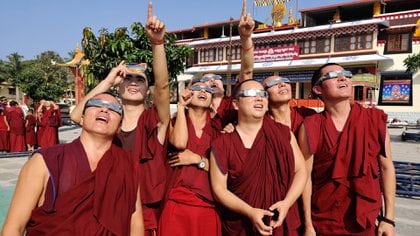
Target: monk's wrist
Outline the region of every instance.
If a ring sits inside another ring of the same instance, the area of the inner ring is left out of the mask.
[[[395,221],[388,218],[384,216],[379,215],[378,217],[378,221],[380,222],[384,222],[393,226],[394,228],[395,226]]]

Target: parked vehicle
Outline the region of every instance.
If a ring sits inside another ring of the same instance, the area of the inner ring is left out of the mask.
[[[404,141],[409,140],[420,141],[420,127],[415,127],[417,128],[405,128],[407,129],[403,131],[401,135],[401,139]]]

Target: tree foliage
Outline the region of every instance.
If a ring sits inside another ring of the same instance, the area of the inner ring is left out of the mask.
[[[69,86],[74,80],[73,76],[67,68],[59,67],[53,64],[52,61],[62,63],[63,61],[57,53],[50,51],[46,51],[37,56],[36,60],[29,61],[25,61],[24,68],[19,76],[13,80],[19,85],[20,89],[30,97],[36,101],[43,99],[58,101],[63,95]]]
[[[144,28],[141,23],[136,22],[131,25],[130,32],[125,27],[117,28],[114,33],[109,33],[107,29],[101,29],[98,37],[96,37],[91,28],[87,27],[83,30],[83,36],[82,45],[85,56],[90,62],[89,65],[84,66],[83,73],[87,89],[88,90],[92,88],[98,80],[104,79],[111,69],[123,60],[127,63],[138,63],[145,62],[148,64],[149,72],[153,72],[152,63],[152,52],[151,45]],[[167,58],[170,81],[171,85],[177,76],[184,71],[184,64],[186,57],[192,55],[193,51],[189,46],[179,45],[175,45],[176,37],[174,34],[165,34],[165,49]],[[149,73],[153,78],[153,73]]]
[[[416,72],[420,69],[420,52],[416,54],[407,55],[409,56],[405,59],[404,60],[404,65],[406,68],[407,72],[415,73]]]

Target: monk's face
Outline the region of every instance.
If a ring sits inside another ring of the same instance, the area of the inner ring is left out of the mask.
[[[116,98],[111,95],[107,94],[99,94],[88,101],[81,121],[81,125],[85,131],[97,134],[108,136],[113,136],[116,132],[120,125],[122,118],[122,106]]]
[[[258,119],[262,118],[268,109],[268,93],[264,89],[261,83],[254,81],[248,81],[243,83],[239,89],[238,95],[234,101],[234,105],[238,112],[238,116],[246,118],[254,118]]]
[[[280,77],[281,76],[271,76],[267,78],[266,78],[263,83],[264,87],[268,93],[269,95],[269,102],[272,103],[287,103],[291,100],[292,96],[291,86],[290,83],[289,79]]]
[[[144,74],[131,73],[127,73],[127,74],[119,86],[119,93],[121,97],[124,101],[133,102],[137,102],[142,103],[149,92],[147,79]]]
[[[192,98],[190,103],[191,107],[195,107],[208,108],[210,107],[212,96],[212,89],[204,83],[198,82],[199,83],[194,83],[190,88],[190,89],[192,93]]]
[[[206,74],[204,74],[200,81],[204,83],[208,86],[212,88],[214,93],[216,96],[219,95],[223,96],[224,94],[224,89],[222,79],[222,77],[218,75],[210,73]]]
[[[313,91],[324,100],[328,100],[347,99],[351,98],[352,92],[352,83],[351,78],[345,76],[341,73],[345,69],[338,65],[331,65],[324,67],[321,71],[321,77],[322,82],[319,83],[314,86]],[[329,78],[328,79],[326,75],[330,72],[337,72],[338,76],[333,78]],[[323,78],[327,78],[323,80]]]

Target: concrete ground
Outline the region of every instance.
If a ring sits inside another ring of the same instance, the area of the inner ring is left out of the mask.
[[[27,159],[29,153],[19,153],[17,154],[8,154],[6,159],[6,155],[0,155],[0,226],[2,226],[11,199],[18,175],[19,171],[21,167]],[[402,236],[406,236],[419,235],[420,229],[420,198],[397,197],[396,202],[396,227],[397,235]],[[394,161],[403,161],[420,163],[420,142],[405,141],[401,141],[401,136],[402,128],[388,128],[391,138],[392,157]],[[80,134],[80,128],[72,127],[62,127],[59,132],[60,142],[65,143],[70,142]]]

